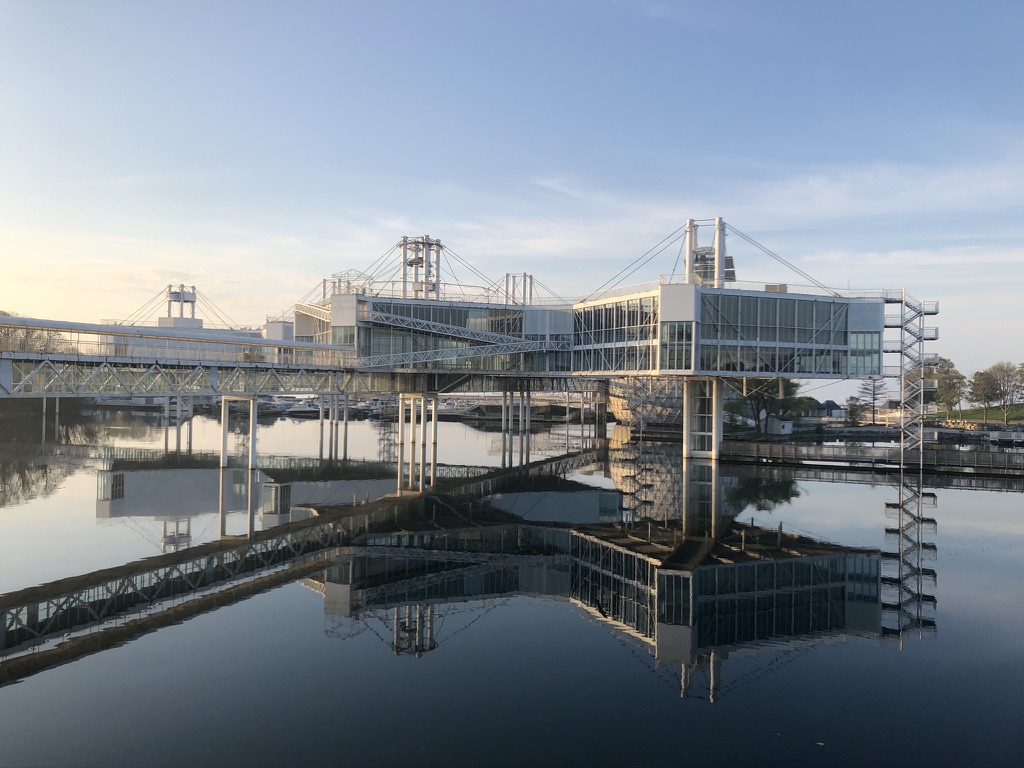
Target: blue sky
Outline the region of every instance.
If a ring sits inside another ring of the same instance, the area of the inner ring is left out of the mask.
[[[562,296],[586,295],[690,218],[722,217],[819,280],[839,288],[902,288],[941,303],[939,351],[968,373],[1002,359],[1022,361],[1024,270],[1024,2],[567,2],[63,2],[0,0],[0,308],[33,316],[90,321],[128,316],[169,283],[195,284],[235,321],[252,325],[285,309],[331,272],[369,267],[403,235],[431,234],[495,280],[506,272],[529,272]],[[799,283],[775,263],[732,237],[740,279]],[[672,271],[673,248],[632,279],[638,283]]]

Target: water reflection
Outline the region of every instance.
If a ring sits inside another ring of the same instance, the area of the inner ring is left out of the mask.
[[[217,456],[153,450],[83,448],[80,456],[102,461],[97,473],[96,518],[107,520],[149,519],[161,523],[161,556],[0,596],[4,619],[2,679],[7,681],[135,637],[141,633],[299,578],[323,594],[330,635],[351,638],[372,627],[397,654],[423,655],[444,645],[444,631],[466,631],[472,622],[445,621],[447,616],[477,614],[514,595],[539,595],[568,602],[647,649],[656,663],[675,668],[681,694],[690,696],[696,671],[707,669],[709,699],[721,695],[722,662],[739,649],[791,647],[845,634],[882,637],[886,609],[900,615],[906,601],[883,599],[887,585],[903,596],[908,579],[887,580],[880,550],[842,546],[742,518],[746,510],[771,511],[801,496],[796,472],[723,466],[720,462],[683,461],[679,444],[633,443],[617,434],[602,457],[607,488],[596,488],[573,479],[579,466],[566,459],[536,465],[545,471],[496,470],[493,475],[422,499],[379,499],[394,491],[396,464],[263,457],[260,471],[219,467]],[[219,539],[194,542],[193,519],[219,514]],[[234,512],[246,512],[246,530],[228,531],[227,516]],[[39,450],[35,457],[79,455],[65,446]],[[485,469],[461,468],[447,479],[463,483]]]

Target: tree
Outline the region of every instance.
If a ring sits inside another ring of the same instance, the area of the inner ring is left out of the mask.
[[[936,380],[935,402],[945,409],[947,420],[952,409],[960,407],[968,392],[968,380],[962,373],[958,371],[952,361],[940,356],[934,366],[929,366],[926,372],[926,377]],[[962,418],[962,407],[960,409]]]
[[[856,396],[850,396],[845,403],[846,413],[846,424],[849,426],[857,426],[862,418],[864,414],[866,407],[862,401]]]
[[[757,425],[758,431],[763,433],[766,429],[768,417],[773,415],[777,417],[788,416],[799,417],[810,399],[798,395],[800,382],[787,379],[755,378],[747,378],[742,385],[738,383],[730,383],[734,390],[740,393],[751,418]],[[763,411],[765,415],[764,420],[759,416]]]
[[[47,353],[57,353],[71,351],[72,347],[67,338],[59,331],[17,327],[0,328],[0,349],[7,351],[31,351]],[[16,313],[0,310],[0,317],[21,317]]]
[[[971,402],[984,407],[984,421],[987,421],[987,410],[998,402],[998,385],[990,368],[973,373],[968,385],[968,398]]]
[[[858,391],[858,399],[863,404],[865,409],[870,405],[871,413],[871,423],[875,425],[878,404],[884,402],[885,396],[885,386],[882,377],[873,377],[862,381]]]
[[[1004,427],[1008,422],[1009,411],[1019,402],[1024,391],[1024,382],[1021,375],[1021,369],[1018,365],[1004,361],[995,364],[988,369],[995,384],[996,402],[1002,411],[1004,418]]]

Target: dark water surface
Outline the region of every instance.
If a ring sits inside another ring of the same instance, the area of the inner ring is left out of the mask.
[[[925,536],[937,549],[925,626],[887,634],[877,592],[851,609],[851,580],[839,599],[841,627],[805,631],[800,607],[779,597],[799,593],[799,586],[774,591],[770,609],[758,603],[749,621],[775,621],[773,636],[752,641],[729,635],[745,615],[740,601],[720,603],[687,662],[666,639],[679,625],[665,625],[666,581],[645,633],[635,607],[644,582],[625,560],[586,561],[563,554],[528,559],[460,561],[340,551],[335,566],[206,612],[0,687],[0,765],[410,765],[1018,765],[1022,746],[1024,513],[1018,491],[935,488],[937,532]],[[100,456],[33,456],[27,448],[3,458],[0,555],[1,593],[218,539],[220,516],[205,469],[125,469],[122,507],[104,506],[103,477],[111,468]],[[871,559],[864,551],[889,549],[885,504],[897,491],[883,482],[837,483],[720,467],[713,481],[718,526],[749,526],[749,536],[777,529],[834,545],[829,557]],[[608,525],[642,509],[664,533],[689,514],[690,531],[711,526],[709,513],[684,489],[696,470],[683,467],[670,446],[644,451],[614,443],[607,463],[571,473],[564,488],[503,493],[494,503],[535,523],[553,517]],[[439,460],[474,465],[501,463],[492,433],[446,424]],[[261,428],[261,450],[315,457],[316,427],[281,422]],[[164,432],[129,423],[90,434],[95,443],[162,449]],[[352,458],[378,458],[380,435],[365,421],[349,435]],[[217,446],[219,426],[196,420],[195,450]],[[564,434],[537,440],[539,455],[562,453]],[[170,519],[189,526],[191,541],[163,538]],[[233,533],[244,533],[248,514],[238,507],[228,513]],[[730,564],[719,560],[714,571],[721,595]],[[637,542],[648,537],[646,523],[630,527]],[[351,486],[318,490],[347,498]],[[641,492],[636,479],[639,464],[647,467]],[[261,514],[257,528],[271,527],[271,516]]]

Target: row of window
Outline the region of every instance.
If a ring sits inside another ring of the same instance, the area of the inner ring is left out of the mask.
[[[523,329],[523,308],[487,307],[472,307],[432,302],[416,303],[398,300],[375,299],[371,302],[359,302],[360,319],[366,319],[369,312],[374,311],[482,332],[497,333],[514,336],[521,336]]]
[[[772,296],[746,296],[724,293],[704,293],[701,297],[701,339],[805,343],[845,345],[848,322],[848,304],[831,300]]]
[[[650,339],[655,335],[658,315],[657,297],[647,297],[627,299],[598,306],[579,309],[574,311],[574,343],[578,346],[633,341],[641,341]]]

